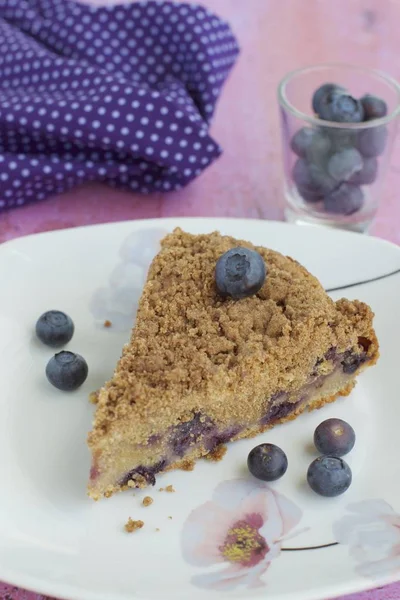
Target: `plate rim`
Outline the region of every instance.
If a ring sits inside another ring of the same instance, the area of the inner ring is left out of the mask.
[[[9,585],[12,585],[32,593],[48,596],[55,600],[149,600],[149,597],[130,593],[125,594],[110,592],[99,594],[77,586],[62,584],[66,592],[61,592],[56,589],[58,585],[34,584],[35,579],[28,576],[25,584],[16,583],[14,579],[6,580],[0,577],[1,581]],[[364,580],[360,579],[355,580],[352,586],[345,583],[340,584],[330,591],[326,585],[322,587],[321,591],[315,589],[310,593],[301,592],[297,593],[292,592],[279,595],[279,600],[324,600],[335,599],[339,600],[342,597],[369,591],[390,585],[396,583],[400,583],[398,576],[394,575],[388,575],[376,581],[365,579],[365,584],[369,583],[373,585],[363,585]],[[249,600],[249,597],[245,589],[240,591],[240,596],[237,592],[231,597],[235,600]],[[164,593],[158,600],[172,599],[174,596],[169,593],[167,597]],[[224,592],[228,600],[230,597]],[[258,600],[258,596],[254,596],[255,600]],[[271,599],[273,600],[274,595],[270,595]],[[213,599],[210,593],[211,600]]]
[[[157,217],[145,219],[131,219],[81,225],[63,228],[47,231],[41,231],[24,235],[18,236],[0,243],[0,249],[10,246],[22,241],[28,241],[40,239],[49,236],[67,234],[77,231],[100,228],[117,227],[123,225],[133,225],[137,224],[144,225],[164,224],[173,223],[177,221],[190,223],[191,222],[207,221],[216,222],[231,222],[233,223],[244,222],[244,224],[262,224],[268,227],[276,227],[285,229],[300,230],[311,230],[324,231],[326,235],[333,237],[340,236],[355,239],[362,239],[393,248],[400,252],[400,246],[394,242],[378,236],[331,227],[311,224],[300,225],[284,221],[250,218],[216,216],[208,217],[203,216],[183,217],[180,216],[176,217]]]

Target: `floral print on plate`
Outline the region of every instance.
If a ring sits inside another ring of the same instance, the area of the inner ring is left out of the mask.
[[[184,526],[182,534],[182,549],[185,560],[195,567],[209,568],[208,571],[194,576],[191,581],[198,587],[229,590],[241,585],[250,588],[265,585],[263,577],[273,560],[280,555],[282,543],[288,534],[301,520],[302,512],[295,504],[263,483],[239,479],[224,482],[218,485],[214,492],[212,500],[195,509],[189,516]],[[223,564],[225,568],[214,570],[219,564]]]
[[[296,529],[302,518],[302,511],[296,504],[264,483],[255,480],[235,479],[220,483],[215,489],[212,500],[203,504],[191,512],[183,527],[181,541],[183,557],[191,566],[203,568],[203,572],[192,576],[192,583],[198,587],[219,590],[232,590],[238,587],[255,588],[266,584],[265,575],[272,562],[283,551],[325,550],[338,544],[349,547],[350,554],[356,563],[355,569],[358,574],[372,579],[400,575],[400,515],[385,501],[377,499],[350,504],[347,508],[349,512],[333,523],[334,540],[320,546],[283,547],[283,542],[305,531]]]
[[[163,229],[155,228],[132,232],[124,241],[120,249],[120,261],[111,273],[107,286],[97,289],[91,298],[90,309],[96,322],[111,321],[114,330],[131,330],[139,301],[147,275],[148,269],[152,260],[160,248],[160,241],[169,232]]]
[[[348,545],[350,553],[357,563],[356,570],[359,574],[371,578],[400,574],[400,516],[389,504],[382,500],[366,500],[348,506],[349,514],[344,516],[333,525],[333,530],[335,538],[339,543]]]

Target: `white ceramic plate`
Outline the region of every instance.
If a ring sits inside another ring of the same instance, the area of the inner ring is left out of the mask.
[[[400,404],[399,400],[400,274],[331,294],[335,299],[342,295],[367,301],[376,313],[376,328],[381,346],[381,358],[377,366],[363,374],[352,396],[260,436],[285,448],[291,465],[285,477],[271,486],[259,484],[247,474],[245,464],[254,440],[232,443],[224,460],[217,464],[201,461],[192,473],[174,472],[161,477],[150,493],[155,503],[146,509],[140,503],[146,492],[127,492],[94,504],[85,494],[90,460],[85,441],[94,408],[87,400],[89,392],[99,387],[111,374],[128,335],[149,260],[156,253],[160,236],[178,226],[195,234],[215,230],[268,246],[296,258],[318,277],[327,289],[373,278],[400,268],[400,250],[395,246],[369,236],[268,222],[221,219],[177,219],[129,222],[76,229],[19,239],[0,246],[0,385],[0,580],[53,596],[81,600],[211,600],[261,598],[319,599],[361,590],[400,578]],[[321,420],[336,415],[352,423],[358,435],[356,447],[347,459],[353,469],[353,485],[347,493],[337,499],[322,499],[305,486],[305,472],[315,455],[312,448],[313,430]],[[43,369],[53,351],[37,343],[32,332],[39,314],[54,307],[66,311],[73,319],[77,330],[68,348],[85,356],[91,369],[87,380],[80,390],[69,395],[58,391],[47,383]],[[244,527],[258,550],[247,555],[225,551],[233,528]],[[145,528],[129,536],[123,530],[128,517],[145,520]],[[177,493],[158,492],[158,488],[172,483]],[[112,320],[112,328],[102,326],[105,319]],[[240,558],[230,563],[224,556]]]

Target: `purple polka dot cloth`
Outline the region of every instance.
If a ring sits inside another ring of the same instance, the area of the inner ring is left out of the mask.
[[[104,7],[81,5],[71,0],[0,0],[0,208],[5,209],[45,198],[88,181],[96,181],[146,194],[180,189],[202,173],[221,153],[221,149],[209,134],[209,125],[222,87],[238,55],[238,44],[228,24],[201,6],[154,0]]]

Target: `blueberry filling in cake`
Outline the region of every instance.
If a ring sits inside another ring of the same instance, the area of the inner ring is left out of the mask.
[[[215,233],[207,235],[194,236],[177,229],[163,240],[161,250],[152,263],[143,292],[130,342],[126,345],[112,377],[99,392],[93,428],[87,440],[93,457],[88,492],[95,499],[132,487],[154,485],[158,473],[177,468],[190,470],[198,458],[213,454],[227,442],[254,436],[278,424],[295,418],[305,410],[311,410],[350,393],[359,373],[378,359],[378,343],[372,326],[373,314],[367,305],[359,301],[331,300],[316,279],[295,261],[276,252]]]

